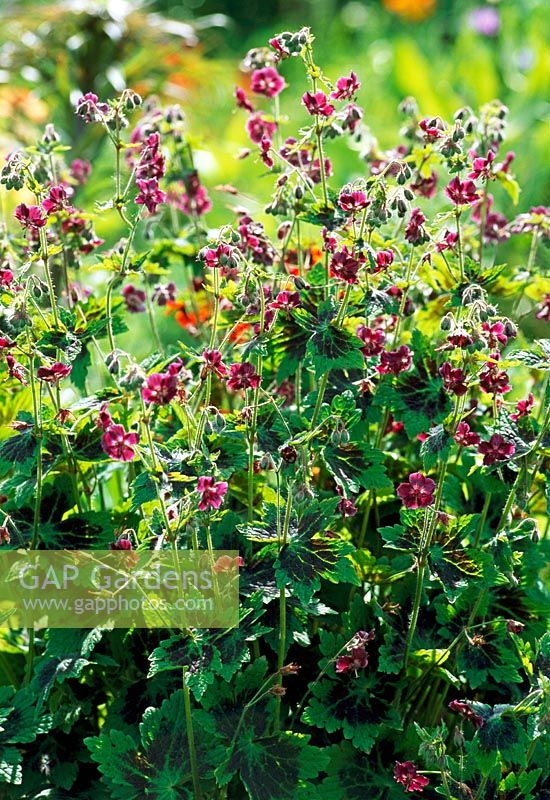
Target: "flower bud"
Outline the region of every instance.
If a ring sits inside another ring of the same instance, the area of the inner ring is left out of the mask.
[[[117,354],[114,350],[105,357],[105,365],[108,371],[112,375],[117,375],[120,371],[120,362]]]
[[[448,313],[442,318],[440,322],[440,329],[444,331],[448,331],[452,329],[452,325],[454,320],[452,314]]]

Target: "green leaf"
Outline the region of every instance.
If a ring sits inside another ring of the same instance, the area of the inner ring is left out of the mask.
[[[145,711],[139,728],[141,741],[138,745],[130,735],[115,729],[102,733],[96,737],[88,737],[84,741],[103,776],[102,780],[106,785],[113,800],[180,800],[193,798],[191,774],[183,697],[183,692],[179,690],[162,703],[160,708],[149,708]],[[203,785],[213,784],[213,768],[223,757],[225,750],[214,737],[215,733],[207,715],[200,711],[193,712],[197,762]]]
[[[382,452],[371,447],[362,441],[344,446],[327,445],[322,452],[322,456],[327,468],[334,478],[336,482],[346,493],[350,492],[357,493],[362,489],[378,489],[389,488],[392,484],[386,474],[384,463],[385,457]]]
[[[368,753],[383,730],[385,725],[395,728],[399,724],[397,716],[374,694],[375,676],[368,674],[360,674],[357,678],[346,676],[344,680],[327,676],[321,681],[313,685],[312,694],[309,704],[303,714],[302,719],[305,723],[323,729],[330,734],[341,731],[344,738],[350,740],[355,747]]]
[[[157,497],[157,490],[155,482],[148,472],[143,472],[135,478],[131,485],[131,503],[130,507],[132,511],[138,510],[143,505],[156,499]]]
[[[15,467],[17,471],[25,474],[30,475],[35,460],[37,447],[37,441],[33,430],[26,430],[6,439],[0,443],[0,467],[3,473]]]
[[[328,756],[321,749],[309,746],[309,737],[303,734],[285,732],[278,736],[256,738],[254,730],[247,728],[241,733],[236,747],[225,764],[216,771],[216,776],[220,785],[226,785],[234,775],[238,773],[250,800],[298,800],[300,788],[304,788],[307,780],[316,777],[328,762]]]
[[[309,340],[307,347],[307,353],[311,360],[317,378],[332,370],[355,369],[362,369],[364,361],[360,348],[363,344],[357,337],[342,329],[337,327],[329,321],[319,322],[318,327]]]
[[[86,382],[90,366],[91,366],[91,355],[87,346],[83,346],[83,347],[74,360],[72,364],[72,370],[70,374],[70,380],[83,395],[86,389]]]
[[[297,523],[294,519],[289,528],[287,543],[281,550],[275,564],[276,584],[281,588],[290,585],[298,597],[307,603],[320,587],[320,577],[335,583],[344,582],[358,585],[359,580],[349,556],[353,551],[353,547],[338,537],[327,537],[323,535],[335,513],[338,498],[331,498],[307,506]]]

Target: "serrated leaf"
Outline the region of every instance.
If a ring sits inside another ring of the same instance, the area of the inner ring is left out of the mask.
[[[384,463],[385,458],[382,452],[371,447],[362,441],[345,446],[327,445],[322,452],[322,456],[327,468],[333,476],[337,484],[346,492],[358,493],[362,489],[383,489],[392,485],[386,474]]]

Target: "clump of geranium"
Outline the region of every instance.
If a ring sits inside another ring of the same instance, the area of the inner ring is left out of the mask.
[[[236,586],[240,566],[240,610],[227,630],[208,631],[194,616],[181,634],[127,630],[123,642],[102,630],[102,661],[86,651],[86,685],[97,688],[105,718],[81,713],[71,730],[86,736],[94,760],[110,753],[112,771],[96,775],[89,768],[63,792],[90,781],[90,795],[117,794],[127,779],[111,749],[116,737],[129,743],[124,759],[135,762],[137,718],[125,708],[137,680],[149,654],[153,679],[172,691],[172,677],[153,674],[159,667],[184,666],[184,687],[163,702],[131,787],[140,796],[166,776],[156,774],[157,731],[186,723],[186,759],[171,765],[170,782],[185,794],[244,797],[335,793],[355,783],[369,793],[423,792],[484,800],[500,792],[543,791],[542,697],[539,678],[545,667],[545,593],[538,566],[545,563],[545,479],[550,416],[546,386],[550,289],[539,254],[550,229],[548,210],[542,206],[510,211],[517,192],[513,155],[504,145],[508,112],[501,102],[459,109],[452,118],[425,116],[410,97],[399,106],[404,123],[393,147],[383,148],[373,138],[378,109],[362,109],[370,77],[351,67],[331,77],[315,62],[313,34],[305,28],[279,34],[246,55],[235,97],[249,171],[257,170],[269,188],[260,197],[250,197],[250,182],[232,174],[233,184],[208,185],[182,109],[125,90],[112,100],[85,91],[75,104],[76,126],[86,127],[110,169],[97,170],[82,136],[73,155],[50,124],[33,147],[11,153],[3,165],[1,183],[14,195],[0,249],[0,359],[5,379],[0,447],[0,544],[5,548],[75,547],[75,534],[112,550],[180,552],[206,545],[205,562]],[[8,657],[25,695],[57,669],[63,641],[12,632]],[[70,678],[41,699],[56,755],[64,751],[66,719],[74,717]],[[27,780],[28,767],[45,760],[39,736],[8,758],[23,792],[58,792],[45,768],[38,780]],[[359,157],[342,176],[332,148],[336,139]],[[119,664],[116,705],[100,687],[110,663]],[[192,744],[195,718],[209,731],[213,759]],[[240,200],[210,213],[218,193]],[[465,700],[448,697],[448,687],[460,687]],[[281,684],[288,673],[297,677],[291,691]],[[108,247],[95,233],[95,225],[109,233]],[[233,554],[216,555],[213,547],[235,548]],[[19,708],[18,692],[7,703]]]

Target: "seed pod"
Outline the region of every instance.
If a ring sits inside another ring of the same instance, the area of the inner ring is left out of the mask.
[[[452,329],[454,319],[452,314],[447,314],[440,320],[440,329],[444,331],[448,331]]]
[[[515,338],[517,335],[517,327],[512,321],[508,319],[505,323],[504,333],[510,338]]]
[[[118,354],[114,351],[105,356],[105,365],[107,369],[110,374],[115,375],[120,372],[120,362],[118,358]]]

